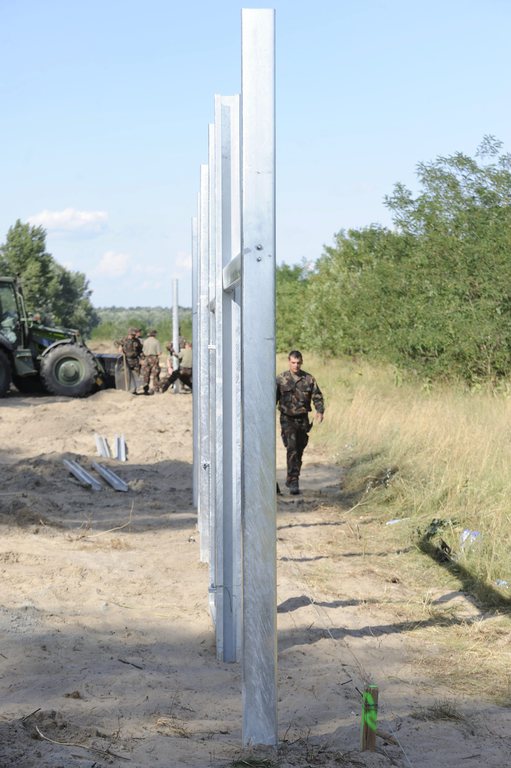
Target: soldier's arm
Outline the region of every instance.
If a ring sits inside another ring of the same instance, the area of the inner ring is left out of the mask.
[[[323,395],[315,379],[313,379],[312,400],[316,411],[315,418],[318,422],[322,421],[324,417],[324,412],[325,408]]]

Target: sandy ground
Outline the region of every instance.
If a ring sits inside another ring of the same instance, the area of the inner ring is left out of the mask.
[[[191,492],[192,467],[191,396],[166,394],[144,397],[108,389],[84,400],[10,395],[0,403],[0,691],[0,768],[56,768],[258,766],[397,766],[431,768],[450,766],[501,768],[510,764],[511,711],[468,693],[461,698],[428,676],[428,659],[433,660],[438,649],[413,631],[414,595],[385,557],[393,550],[388,528],[379,528],[380,540],[366,541],[362,535],[368,512],[346,511],[340,496],[341,470],[327,463],[312,441],[307,453],[300,497],[278,497],[279,749],[253,753],[241,751],[241,686],[239,665],[217,662],[208,604],[208,568],[199,562],[199,544]],[[360,752],[360,690],[369,678],[380,686],[379,728],[394,738],[378,738],[378,752]],[[111,468],[130,485],[126,494],[106,486],[97,493],[82,487],[62,464],[64,458],[76,460],[88,470],[97,459]],[[128,450],[127,463],[97,457],[94,433],[106,436],[111,446],[115,435],[124,434]],[[457,604],[457,615],[468,620],[478,617],[476,608],[462,593],[444,594],[438,589],[438,602]],[[417,716],[436,701],[454,701],[459,718]],[[278,447],[278,475],[283,486],[283,451]],[[477,658],[468,674],[477,675]]]

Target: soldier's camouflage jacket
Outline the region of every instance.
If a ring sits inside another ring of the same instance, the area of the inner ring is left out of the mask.
[[[277,376],[276,398],[278,407],[282,414],[289,416],[296,416],[305,415],[312,410],[311,403],[313,403],[317,412],[324,413],[324,401],[322,393],[316,381],[312,375],[302,370],[295,374],[288,370]]]
[[[119,342],[115,343],[122,347],[123,351],[125,355],[128,359],[134,359],[140,357],[142,350],[142,344],[139,338],[128,336],[124,338]]]
[[[141,359],[143,358],[142,349],[142,344],[139,338],[131,336],[127,336],[120,340],[116,340],[114,343],[117,347],[121,347],[127,363],[128,367],[133,370],[138,370],[140,365]]]

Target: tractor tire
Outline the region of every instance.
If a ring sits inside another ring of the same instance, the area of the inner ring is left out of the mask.
[[[0,397],[4,397],[7,393],[10,387],[11,381],[11,369],[8,357],[1,349],[0,352]]]
[[[71,397],[84,397],[97,390],[97,385],[99,374],[96,361],[92,353],[85,347],[73,344],[62,344],[49,351],[47,355],[41,360],[41,377],[47,391],[53,394]]]

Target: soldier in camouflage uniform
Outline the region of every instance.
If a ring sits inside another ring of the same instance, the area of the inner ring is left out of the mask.
[[[141,330],[134,328],[129,328],[127,336],[120,340],[114,342],[120,349],[126,360],[126,364],[129,370],[139,374],[141,364],[140,360],[142,353],[142,343],[138,336]]]
[[[157,330],[151,330],[148,336],[144,341],[142,350],[144,357],[142,365],[143,384],[144,394],[148,395],[154,393],[152,391],[160,392],[160,361],[161,347],[159,342],[156,338]],[[151,376],[153,380],[153,391],[149,387]]]
[[[299,495],[299,478],[302,462],[303,452],[308,442],[308,434],[312,426],[308,415],[311,411],[313,402],[316,411],[315,418],[319,423],[323,420],[324,408],[324,401],[322,393],[313,376],[301,369],[303,361],[301,352],[294,350],[288,354],[289,369],[277,377],[276,400],[280,412],[281,434],[284,445],[287,450],[287,479],[286,484],[292,495]]]
[[[192,391],[192,366],[193,362],[192,345],[189,341],[184,341],[184,348],[176,355],[178,359],[178,369],[173,371],[170,363],[169,364],[170,377],[163,383],[161,391],[164,392],[178,379]],[[170,354],[169,359],[170,361],[175,354],[173,348],[168,350]]]

